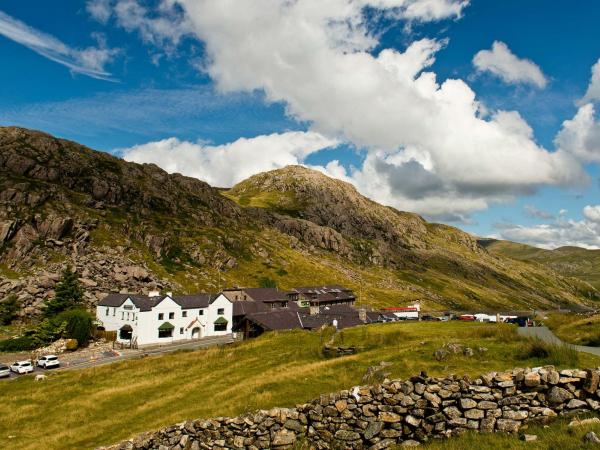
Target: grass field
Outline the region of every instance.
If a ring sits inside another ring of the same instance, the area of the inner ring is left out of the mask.
[[[600,315],[589,316],[585,316],[573,314],[552,314],[543,322],[562,340],[573,344],[591,346],[600,346]]]
[[[43,449],[87,448],[114,443],[140,433],[188,419],[237,414],[250,410],[275,406],[289,406],[309,400],[320,394],[359,384],[368,366],[384,361],[391,361],[392,377],[407,377],[426,369],[432,376],[452,373],[476,375],[487,371],[546,364],[577,366],[600,366],[600,360],[589,355],[568,353],[559,348],[540,353],[532,348],[532,343],[518,338],[513,327],[489,324],[416,322],[364,326],[345,330],[336,338],[339,343],[358,346],[359,354],[327,360],[320,350],[331,335],[331,331],[312,332],[300,331],[266,334],[259,338],[229,347],[177,353],[124,362],[92,369],[51,373],[45,382],[35,383],[31,376],[0,383],[2,398],[0,405],[0,448]],[[446,342],[457,342],[474,348],[487,347],[487,352],[477,352],[473,358],[455,355],[440,363],[434,359],[433,352]]]
[[[583,437],[587,432],[593,431],[600,436],[600,424],[591,424],[574,427],[567,426],[572,419],[566,418],[561,418],[549,426],[545,427],[541,425],[524,425],[519,435],[468,433],[462,436],[442,441],[437,440],[427,444],[423,448],[430,449],[458,450],[473,449],[517,450],[521,449],[536,450],[569,450],[598,449],[598,444],[583,444]],[[520,439],[520,434],[527,434],[539,436],[535,442],[526,442]]]

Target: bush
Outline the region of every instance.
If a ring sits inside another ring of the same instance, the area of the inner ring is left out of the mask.
[[[33,339],[29,336],[22,336],[12,339],[7,339],[0,342],[0,352],[14,352],[27,351],[35,349],[36,345]]]
[[[522,347],[517,357],[522,360],[533,359],[538,359],[541,363],[558,366],[577,367],[579,364],[579,355],[576,349],[569,345],[562,344],[558,345],[545,342],[538,338],[530,338]]]
[[[87,311],[82,309],[72,309],[61,313],[52,320],[57,324],[64,324],[64,337],[76,340],[79,346],[86,345],[90,338],[92,333],[94,317]]]
[[[0,325],[9,325],[17,318],[17,314],[20,307],[20,303],[16,295],[12,294],[0,302]]]
[[[517,327],[507,324],[499,324],[493,323],[476,327],[469,331],[471,337],[484,339],[489,338],[493,338],[501,342],[512,342],[518,340],[519,338],[517,331]]]
[[[264,288],[276,288],[277,286],[276,281],[270,278],[266,277],[263,277],[259,279],[259,287]]]

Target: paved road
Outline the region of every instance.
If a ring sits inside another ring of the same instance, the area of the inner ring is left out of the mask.
[[[549,328],[545,327],[521,327],[517,330],[521,336],[528,337],[537,337],[541,339],[546,342],[553,344],[563,344],[572,347],[578,351],[592,354],[600,356],[600,347],[595,347],[575,345],[566,343],[560,340]]]
[[[88,358],[71,361],[67,364],[63,364],[61,367],[53,369],[44,369],[35,367],[33,375],[41,373],[68,370],[87,368],[110,364],[120,361],[148,356],[173,352],[181,350],[194,350],[213,346],[229,344],[234,341],[231,335],[226,336],[211,337],[198,340],[160,346],[147,347],[133,350],[131,349],[117,350],[113,352],[105,352],[99,356],[92,359]],[[3,379],[13,379],[23,376],[11,372],[10,377]]]

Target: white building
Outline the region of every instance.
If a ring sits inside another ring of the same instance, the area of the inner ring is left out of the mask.
[[[385,312],[393,314],[396,318],[401,319],[419,319],[420,313],[420,302],[414,303],[416,304],[405,307],[393,307],[384,309]]]
[[[145,296],[124,294],[110,294],[99,302],[97,306],[96,315],[99,325],[108,331],[117,331],[117,341],[127,343],[134,342],[139,345],[160,344],[193,339],[199,339],[210,336],[226,335],[232,332],[232,302],[221,294],[203,294],[179,296],[174,296],[170,293],[162,295]]]

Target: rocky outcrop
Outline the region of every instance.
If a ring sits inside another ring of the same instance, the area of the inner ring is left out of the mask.
[[[360,386],[333,394],[323,395],[309,403],[290,408],[276,408],[266,411],[260,411],[233,418],[219,418],[190,421],[154,432],[149,432],[129,441],[108,448],[112,450],[147,449],[193,450],[206,449],[291,449],[298,443],[304,442],[317,449],[349,448],[378,450],[389,448],[397,444],[416,445],[434,437],[446,438],[471,430],[487,433],[495,432],[516,433],[527,422],[547,423],[559,415],[568,415],[600,410],[600,392],[598,388],[599,369],[557,371],[553,366],[532,369],[516,369],[507,372],[489,373],[473,380],[468,377],[433,378],[422,374],[407,380],[394,380],[371,386]]]

